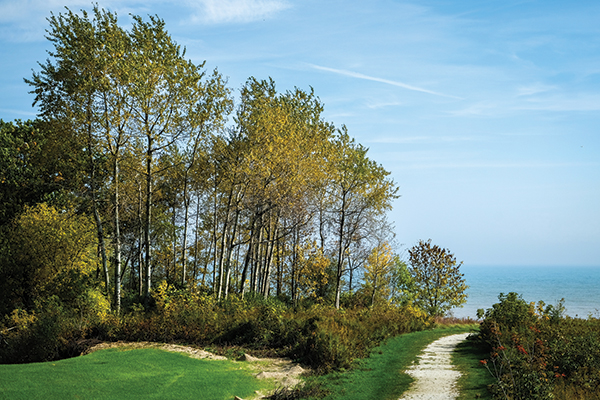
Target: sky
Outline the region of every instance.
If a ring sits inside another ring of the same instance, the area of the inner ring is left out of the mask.
[[[452,1],[334,0],[252,0],[98,1],[98,5],[119,15],[119,23],[128,28],[132,15],[159,15],[172,37],[187,50],[186,56],[210,70],[217,68],[237,94],[247,78],[274,79],[280,93],[297,87],[308,91],[312,87],[325,106],[324,119],[340,127],[345,124],[351,136],[369,149],[368,156],[389,171],[401,194],[390,213],[401,255],[422,239],[448,249],[467,266],[600,266],[600,2],[547,0],[531,1],[495,0]],[[6,121],[36,118],[28,86],[23,81],[46,59],[50,44],[44,37],[50,13],[91,9],[92,2],[72,0],[0,0],[0,118]]]

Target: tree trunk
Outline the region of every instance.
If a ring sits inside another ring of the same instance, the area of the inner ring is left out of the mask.
[[[194,286],[198,285],[197,284],[197,280],[198,254],[198,247],[199,234],[198,236],[199,227],[200,203],[199,195],[196,200],[197,201],[196,208],[195,224],[194,239],[194,255],[193,274],[193,278]],[[204,286],[205,273],[203,273],[202,286]]]
[[[108,265],[104,237],[103,225],[98,208],[98,203],[96,197],[96,165],[94,161],[93,148],[94,150],[93,138],[91,128],[91,124],[88,124],[88,148],[91,173],[90,176],[91,197],[93,208],[94,218],[96,225],[98,241],[98,248],[100,253],[105,286],[106,295],[110,302],[110,275],[108,269]]]
[[[278,232],[277,225],[277,220],[271,228],[273,232],[268,236],[272,236],[268,239],[267,245],[265,261],[265,268],[262,289],[262,293],[265,299],[267,299],[269,294],[273,255],[274,253],[275,242],[277,239]]]
[[[146,191],[145,214],[144,230],[145,252],[145,273],[144,294],[145,302],[148,303],[152,282],[151,275],[152,277],[151,252],[150,230],[151,220],[152,192],[153,189],[152,184],[152,162],[153,152],[152,148],[153,140],[149,134],[147,138],[148,144],[146,155]]]
[[[141,297],[144,291],[144,259],[143,255],[144,243],[144,228],[142,212],[143,195],[142,192],[142,183],[140,179],[138,182],[138,208],[137,212],[138,222],[138,269],[139,275],[138,280],[138,295]]]
[[[184,180],[184,190],[183,194],[184,208],[184,225],[182,243],[182,273],[181,286],[184,287],[186,282],[187,266],[187,234],[188,228],[189,206],[190,201],[188,198],[188,185],[187,181],[188,179],[186,170],[186,176]]]
[[[255,223],[254,218],[251,222],[249,235],[250,239],[248,244],[248,248],[246,252],[241,278],[240,287],[240,291],[242,298],[245,293],[246,289],[245,281],[246,282],[248,271],[251,261],[252,257],[252,253],[254,246],[254,229]]]
[[[98,241],[98,246],[101,257],[106,293],[107,297],[110,299],[109,293],[110,277],[108,269],[107,260],[106,250],[104,242],[104,236],[103,227],[97,207],[97,203],[95,199],[93,201],[93,208],[94,216],[96,224]],[[96,195],[92,194],[93,198]]]
[[[114,155],[115,158],[114,163],[114,174],[113,176],[115,189],[114,200],[114,208],[115,206],[114,215],[114,244],[115,250],[114,259],[115,265],[114,264],[115,271],[114,286],[114,308],[117,314],[120,314],[121,302],[121,247],[120,224],[120,219],[119,212],[120,208],[119,185],[119,171],[118,148]]]
[[[345,216],[345,197],[344,195],[342,202],[340,221],[339,232],[338,231],[339,236],[338,257],[337,263],[336,280],[336,287],[335,308],[338,309],[340,308],[341,287],[341,282],[343,273],[344,249],[343,240],[344,242]]]
[[[225,298],[228,297],[230,277],[231,273],[231,259],[232,259],[235,237],[237,234],[237,230],[239,219],[240,211],[236,210],[233,226],[230,234],[230,238],[228,246],[228,250],[226,258],[226,273],[225,294]]]
[[[227,202],[224,220],[220,246],[221,250],[219,254],[218,265],[219,282],[218,285],[217,298],[221,299],[223,290],[224,276],[224,261],[226,252],[227,242],[227,231],[229,228],[229,222],[231,210],[230,211],[233,195],[233,187],[230,191]]]

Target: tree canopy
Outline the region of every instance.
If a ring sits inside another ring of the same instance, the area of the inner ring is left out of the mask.
[[[353,139],[344,125],[340,128],[323,118],[324,105],[314,91],[295,88],[280,93],[272,79],[249,78],[236,97],[219,70],[206,71],[204,62],[197,64],[186,58],[186,50],[174,41],[159,16],[133,16],[129,29],[120,25],[117,14],[95,6],[90,13],[67,11],[50,17],[47,38],[53,46],[46,59],[27,81],[39,110],[38,120],[1,124],[0,217],[3,259],[8,260],[0,272],[4,276],[30,276],[32,286],[40,275],[55,279],[43,269],[62,262],[80,266],[88,285],[104,295],[118,314],[122,300],[150,302],[153,291],[161,282],[171,288],[211,293],[216,299],[252,293],[265,298],[277,296],[296,304],[305,301],[341,306],[342,294],[354,295],[356,288],[368,288],[371,302],[393,302],[398,264],[392,227],[384,221],[399,190],[387,170],[368,156],[368,149]],[[52,251],[15,255],[17,238],[7,233],[25,229],[25,218],[44,220],[38,226],[36,245],[52,247]],[[77,257],[57,258],[23,265],[24,257],[40,260],[63,248],[83,248]],[[65,232],[85,227],[85,233],[45,238],[39,235],[52,235],[53,222]],[[13,307],[23,303],[20,296],[2,293]],[[24,272],[39,264],[35,276]],[[66,247],[60,240],[74,240]]]
[[[461,306],[466,302],[467,296],[466,292],[467,286],[460,270],[462,262],[458,264],[455,256],[449,250],[431,244],[431,239],[427,241],[422,240],[409,250],[409,260],[412,282],[416,286],[415,301],[420,305],[432,316],[443,316],[452,308]]]

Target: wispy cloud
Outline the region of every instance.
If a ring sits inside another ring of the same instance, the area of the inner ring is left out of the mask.
[[[82,9],[90,11],[95,3],[84,0],[24,0],[18,1],[0,0],[0,39],[4,41],[21,43],[34,42],[42,42],[46,40],[44,31],[48,26],[47,18],[53,13],[57,15],[65,12],[65,7],[78,14]],[[128,1],[112,0],[104,0],[99,7],[117,13],[121,24],[125,22],[129,13],[145,15],[150,12],[151,6],[162,4],[163,0],[145,0],[143,7],[134,6],[135,4]]]
[[[33,108],[32,107],[32,111],[25,111],[16,109],[12,109],[0,108],[0,113],[12,114],[27,117],[34,117],[37,115]]]
[[[517,96],[529,96],[538,94],[556,89],[556,86],[553,86],[540,83],[536,83],[534,84],[528,85],[517,88]]]
[[[483,101],[470,104],[465,107],[459,109],[451,110],[445,112],[449,115],[457,117],[496,117],[501,115],[505,111],[499,104],[488,101]]]
[[[442,162],[428,162],[418,163],[407,163],[403,165],[401,164],[395,167],[397,169],[415,169],[419,170],[424,169],[542,169],[565,168],[598,167],[599,163],[591,162],[565,162],[561,163],[545,162],[448,162],[450,163]]]
[[[188,3],[198,10],[191,18],[195,21],[199,21],[216,24],[223,23],[244,23],[262,19],[269,18],[278,12],[292,7],[287,1],[281,0],[201,0]]]
[[[187,0],[183,2],[178,2],[171,0],[147,0],[143,3],[114,0],[105,0],[99,5],[107,9],[118,12],[120,18],[126,18],[129,13],[144,15],[153,14],[160,10],[168,8],[178,8],[181,15],[188,15],[187,20],[196,23],[214,24],[227,23],[245,23],[263,19],[270,18],[277,13],[291,7],[289,0]],[[89,10],[94,3],[86,0],[24,0],[20,1],[0,0],[0,34],[2,39],[17,42],[44,41],[43,29],[48,26],[45,19],[50,16],[50,12],[60,13],[65,11],[65,6],[76,12],[82,8]],[[169,12],[165,11],[160,14],[161,18]]]
[[[380,109],[390,107],[395,107],[404,106],[405,104],[404,102],[394,101],[370,101],[369,103],[368,101],[366,106],[370,109]]]
[[[557,95],[549,97],[539,98],[532,99],[517,106],[516,108],[521,110],[563,112],[576,111],[587,112],[600,110],[600,96],[593,94],[583,93],[585,94],[569,94]]]
[[[485,139],[481,136],[432,136],[422,135],[420,136],[386,136],[373,138],[368,140],[369,143],[396,144],[419,144],[442,143],[469,142],[480,141]]]
[[[397,81],[380,78],[367,75],[351,71],[326,67],[312,64],[309,64],[309,66],[315,69],[319,70],[333,73],[354,78],[378,82],[386,84],[403,88],[408,90],[426,93],[428,94],[450,98],[458,99],[462,99],[462,98],[423,88]]]

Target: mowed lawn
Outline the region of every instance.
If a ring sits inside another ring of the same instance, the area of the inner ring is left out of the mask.
[[[54,362],[14,365],[0,365],[0,399],[178,399],[197,399],[214,400],[233,399],[235,395],[245,398],[254,396],[256,390],[267,390],[273,385],[271,382],[255,379],[254,374],[244,362],[202,360],[194,359],[184,354],[174,353],[156,349],[140,349],[130,350],[108,349],[83,356]]]

